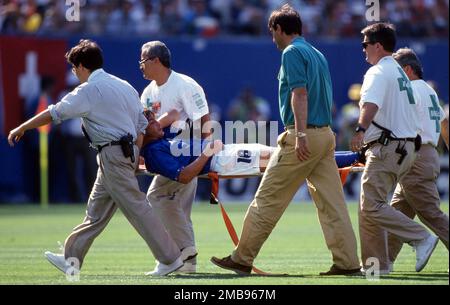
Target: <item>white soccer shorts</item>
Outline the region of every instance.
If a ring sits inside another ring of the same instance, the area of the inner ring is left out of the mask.
[[[238,176],[260,174],[260,161],[261,151],[269,151],[273,152],[276,148],[258,144],[225,144],[223,150],[221,151],[212,158],[210,170],[224,176]]]

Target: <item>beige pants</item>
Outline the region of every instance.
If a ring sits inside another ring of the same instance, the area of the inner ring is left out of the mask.
[[[414,161],[416,154],[414,151],[414,143],[410,142],[406,142],[405,147],[408,153],[401,165],[398,165],[399,155],[395,151],[399,144],[399,141],[392,141],[387,147],[380,144],[373,145],[366,153],[366,165],[361,180],[361,193],[359,215],[359,222],[361,245],[361,253],[363,266],[368,267],[372,265],[366,261],[370,258],[378,258],[380,265],[380,270],[388,270],[389,261],[388,257],[387,236],[388,232],[396,236],[402,243],[420,240],[427,237],[429,234],[425,228],[388,204],[388,196],[400,179],[407,173]]]
[[[155,210],[173,239],[181,250],[187,247],[195,246],[195,242],[193,226],[191,215],[192,206],[194,201],[197,187],[197,178],[193,179],[190,183],[184,184],[174,181],[162,176],[155,176],[148,190],[147,195],[148,200],[153,203]]]
[[[302,162],[298,160],[295,150],[296,136],[289,130],[278,137],[278,148],[270,160],[254,199],[246,213],[240,241],[232,255],[233,261],[246,265],[252,265],[261,248],[302,183],[306,180],[311,195],[317,207],[319,219],[328,248],[332,253],[333,262],[338,267],[344,269],[352,269],[359,268],[356,240],[344,199],[343,191],[334,157],[335,143],[334,135],[330,128],[306,129],[311,155],[307,161]]]
[[[436,180],[440,172],[440,165],[438,153],[434,147],[430,145],[424,145],[421,148],[411,170],[405,175],[397,185],[391,204],[396,209],[400,211],[412,219],[417,215],[422,222],[432,231],[436,234],[448,249],[449,245],[449,218],[440,208],[440,199],[438,189],[436,184]],[[402,247],[403,243],[392,234],[388,234],[389,258],[391,262],[394,262]]]
[[[135,174],[135,169],[138,164],[138,157],[133,165],[130,159],[124,157],[120,146],[104,147],[97,157],[99,167],[96,180],[88,201],[85,220],[75,228],[65,241],[64,252],[66,258],[73,257],[78,259],[81,267],[86,254],[94,240],[104,230],[118,207],[124,215],[146,242],[156,259],[162,263],[169,264],[173,262],[181,255],[177,246],[165,229],[162,223],[145,197],[144,193],[140,191]],[[138,149],[135,145],[135,156],[139,155]]]

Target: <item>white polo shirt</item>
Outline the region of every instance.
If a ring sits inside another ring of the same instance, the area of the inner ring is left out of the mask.
[[[402,69],[392,56],[385,56],[379,60],[379,62],[368,70],[364,77],[364,81],[361,90],[361,95],[360,106],[368,102],[378,105],[378,110],[374,118],[376,123],[392,131],[394,137],[401,138],[415,138],[420,131],[421,127],[418,117],[418,112],[413,90],[410,81]],[[364,135],[364,143],[376,140],[380,137],[382,130],[371,124]]]
[[[423,80],[415,80],[411,82],[411,84],[417,96],[417,101],[419,113],[419,120],[422,124],[422,131],[421,135],[423,144],[432,144],[433,146],[437,146],[441,130],[440,124],[445,118],[445,114],[442,108],[439,104],[439,99],[434,89]]]
[[[203,116],[209,113],[209,110],[204,91],[200,85],[194,80],[188,76],[176,72],[172,70],[168,80],[163,85],[158,86],[154,80],[145,88],[141,97],[141,103],[145,109],[150,109],[155,115],[157,119],[163,114],[171,110],[175,109],[180,112],[179,122],[184,122],[189,118],[192,122],[199,119]],[[184,128],[184,124],[178,124],[175,128]]]

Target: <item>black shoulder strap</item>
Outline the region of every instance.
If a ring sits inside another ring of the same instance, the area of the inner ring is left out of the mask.
[[[81,125],[82,132],[85,137],[89,142],[91,145],[92,143],[92,141],[87,132],[85,128],[83,122]]]
[[[372,124],[376,127],[384,131],[391,133],[391,130],[388,129],[380,125],[374,121],[372,121]]]

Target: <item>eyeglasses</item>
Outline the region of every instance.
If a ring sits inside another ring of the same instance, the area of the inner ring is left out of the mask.
[[[155,59],[157,57],[150,57],[143,59],[139,61],[138,62],[139,65],[141,65],[145,64],[146,61]]]
[[[373,45],[377,42],[373,42],[367,41],[369,42],[362,42],[362,46],[364,50],[365,49],[369,46],[367,45]]]

